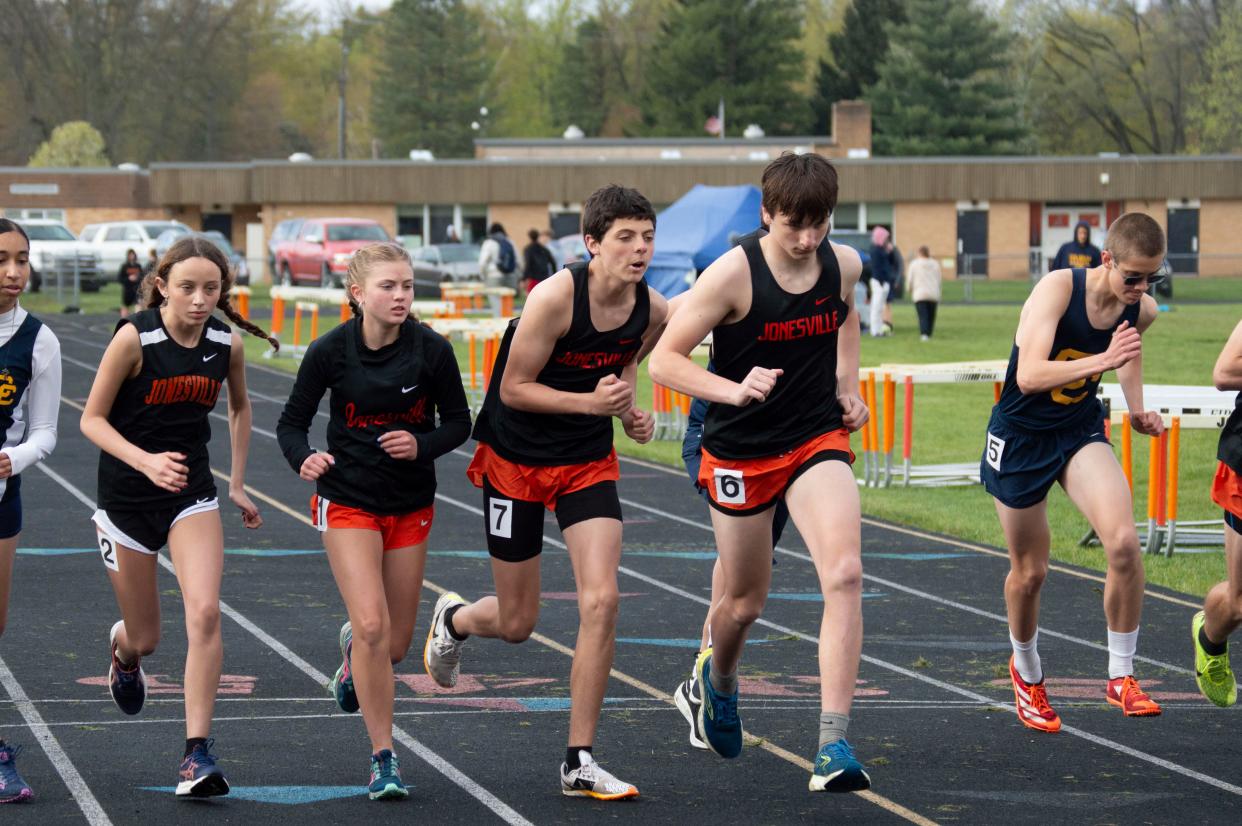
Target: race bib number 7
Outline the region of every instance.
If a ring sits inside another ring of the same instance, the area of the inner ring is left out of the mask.
[[[715,495],[716,503],[723,504],[745,505],[746,501],[745,484],[742,472],[738,470],[716,468],[714,471]]]
[[[487,503],[487,511],[488,531],[493,536],[506,539],[512,539],[512,522],[513,500],[507,499],[488,498]]]

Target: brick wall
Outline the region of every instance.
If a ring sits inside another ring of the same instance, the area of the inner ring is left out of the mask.
[[[488,225],[497,222],[503,225],[510,240],[514,243],[520,262],[522,251],[528,242],[527,231],[532,228],[542,230],[550,228],[548,204],[510,203],[489,204],[488,213]]]
[[[1123,203],[1123,212],[1140,212],[1149,215],[1167,230],[1167,220],[1168,214],[1167,201],[1163,200],[1154,201],[1142,200],[1128,200]]]
[[[1199,222],[1199,271],[1201,276],[1242,276],[1242,234],[1239,230],[1242,225],[1242,201],[1203,200],[1200,207]]]
[[[919,246],[927,245],[933,258],[941,263],[943,275],[947,278],[956,277],[956,209],[953,203],[921,203],[895,203],[894,212],[894,241],[900,248],[907,263],[915,258]]]
[[[1029,279],[1030,210],[1029,202],[994,202],[988,204],[988,274],[990,279]]]

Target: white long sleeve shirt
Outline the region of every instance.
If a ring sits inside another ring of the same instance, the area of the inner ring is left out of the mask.
[[[4,441],[0,451],[8,456],[12,464],[12,475],[16,476],[49,456],[57,444],[57,424],[60,402],[62,371],[59,341],[50,328],[45,324],[39,328],[33,350],[31,380],[17,407],[13,412],[13,424],[4,435]],[[7,313],[0,314],[0,346],[7,344],[29,314],[18,306]],[[7,480],[0,480],[0,494],[7,486]]]

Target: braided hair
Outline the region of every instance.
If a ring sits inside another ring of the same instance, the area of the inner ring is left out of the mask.
[[[362,288],[370,270],[376,263],[403,262],[412,268],[412,264],[408,253],[402,245],[395,242],[376,242],[360,248],[351,256],[345,281],[346,296],[354,317],[361,318],[363,313],[361,306],[356,302],[349,288],[355,284]],[[411,317],[416,318],[411,311]]]
[[[234,275],[223,252],[212,242],[199,236],[187,235],[177,240],[160,259],[158,265],[144,277],[141,287],[141,304],[147,308],[159,308],[165,300],[154,284],[157,279],[167,284],[171,270],[177,264],[192,258],[204,258],[216,266],[221,273],[222,285],[217,307],[236,325],[250,334],[268,341],[275,350],[279,350],[279,341],[256,325],[242,317],[231,304],[229,293],[234,283]]]

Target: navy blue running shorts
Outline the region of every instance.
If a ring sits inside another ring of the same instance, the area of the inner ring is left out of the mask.
[[[984,450],[980,467],[981,479],[987,492],[1009,508],[1022,509],[1036,505],[1044,500],[1052,486],[1059,480],[1064,469],[1072,457],[1085,446],[1094,442],[1110,444],[1105,436],[1102,417],[1088,421],[1085,425],[1062,430],[1032,431],[1013,427],[994,409],[988,425]]]

